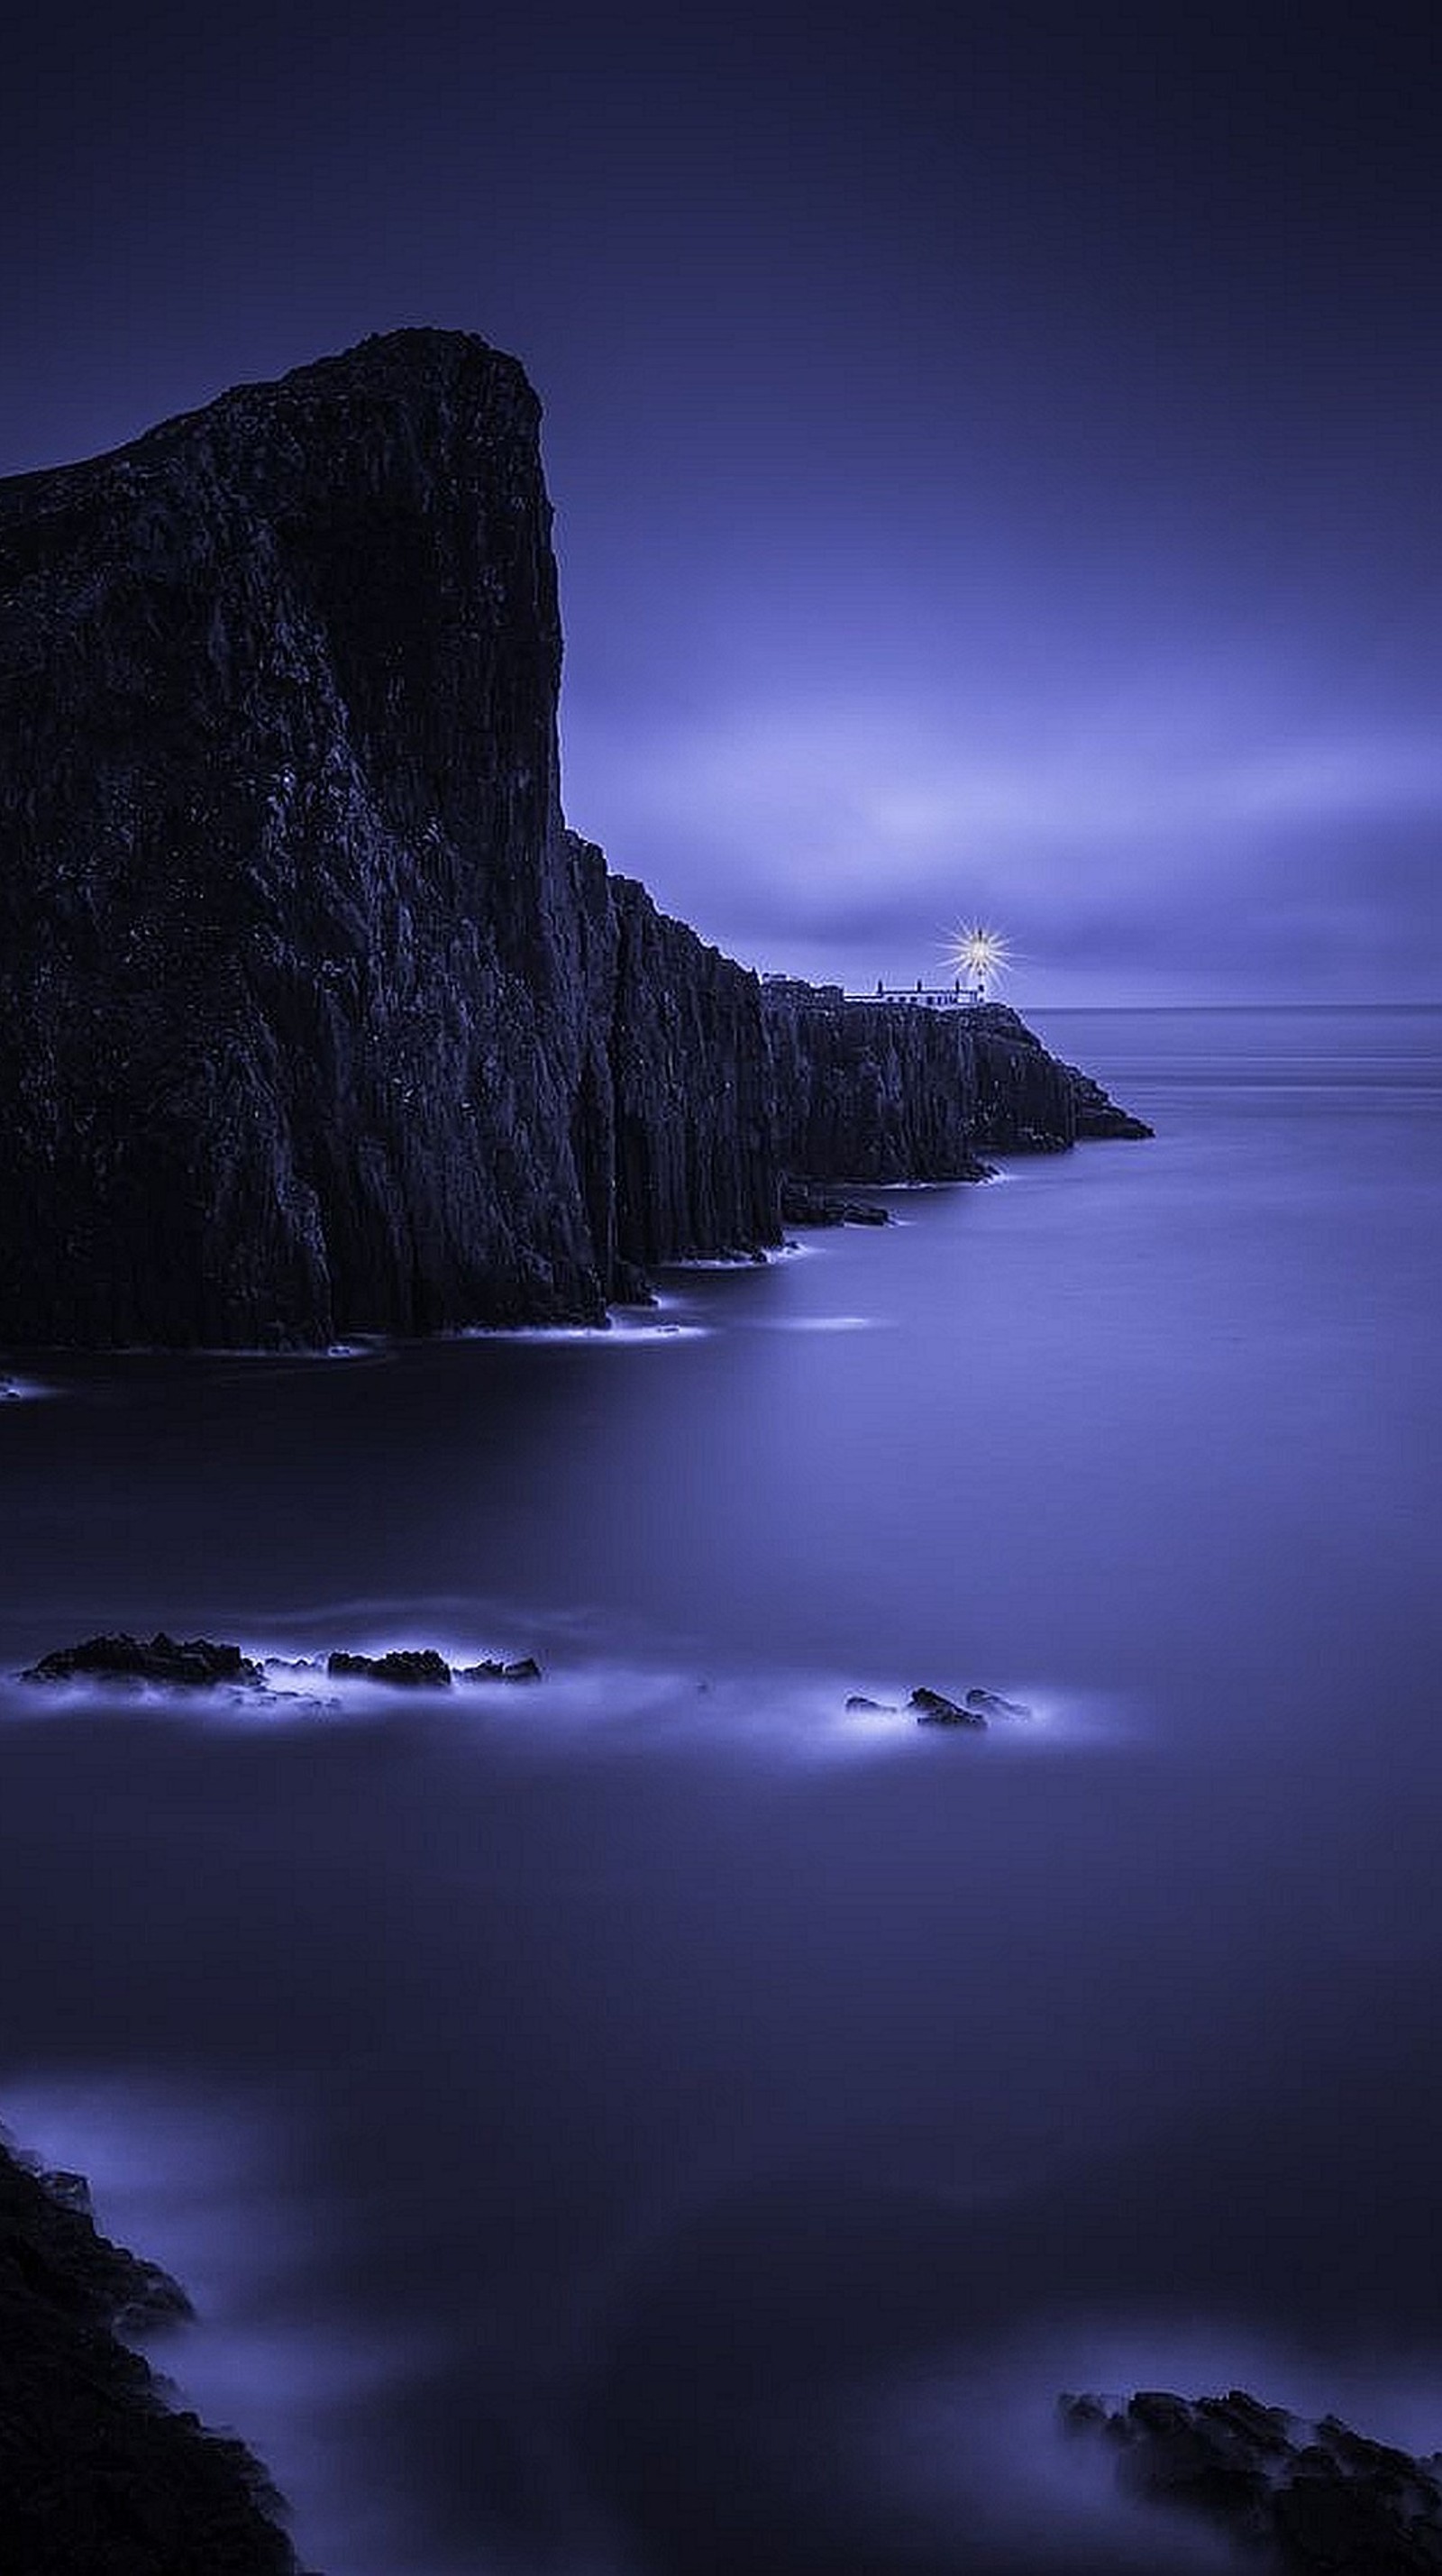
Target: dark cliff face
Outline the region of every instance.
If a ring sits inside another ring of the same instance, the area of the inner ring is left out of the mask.
[[[968,1177],[978,1169],[973,1143],[976,1106],[975,1071],[957,1013],[859,1002],[830,1005],[768,1004],[781,1150],[788,1171],[812,1179],[878,1183]]]
[[[222,401],[106,460],[0,486],[0,921],[0,1079],[12,1111],[0,1157],[12,1225],[2,1324],[18,1338],[230,1342],[371,1323],[410,1330],[473,1317],[598,1311],[602,1292],[568,1134],[585,1053],[583,1011],[599,896],[561,837],[555,727],[560,641],[534,399],[516,363],[459,334],[403,334]]]
[[[811,1179],[879,1183],[976,1177],[986,1153],[1065,1150],[1081,1136],[1146,1135],[1147,1129],[1115,1108],[1099,1085],[1053,1058],[1013,1011],[999,1004],[958,1011],[856,999],[828,1005],[781,1000],[766,1005],[775,1069],[779,1149],[788,1171]]]
[[[618,1247],[623,1262],[644,1267],[666,1259],[746,1249],[779,1240],[779,1169],[776,1150],[773,1071],[758,981],[682,925],[658,913],[642,886],[620,878],[611,882],[619,937],[610,1048],[614,1084]]]
[[[663,915],[561,824],[555,721],[561,645],[535,400],[517,363],[463,333],[399,332],[166,425],[109,458],[0,484],[0,1205],[0,1334],[15,1342],[218,1344],[326,1340],[338,1332],[598,1317],[647,1264],[775,1242],[782,1171],[876,1179],[964,1175],[977,1145],[1072,1140],[1080,1094],[1009,1013],[985,1030],[905,1011],[776,1014],[753,977]]]

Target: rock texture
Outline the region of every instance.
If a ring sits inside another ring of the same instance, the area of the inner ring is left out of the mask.
[[[235,1643],[196,1639],[178,1641],[160,1630],[147,1641],[125,1632],[94,1636],[75,1645],[50,1650],[19,1675],[22,1680],[43,1685],[77,1680],[167,1689],[264,1691],[268,1686],[267,1667],[293,1678],[321,1671],[318,1659],[250,1658]],[[526,1682],[541,1679],[541,1667],[531,1655],[515,1660],[485,1659],[473,1665],[453,1667],[437,1648],[399,1648],[373,1655],[346,1649],[331,1650],[322,1666],[327,1677],[371,1680],[399,1688],[449,1688],[453,1682]]]
[[[20,2576],[251,2576],[300,2576],[294,2552],[274,2518],[278,2502],[254,2459],[237,2440],[209,2435],[192,2415],[167,2410],[147,2364],[118,2339],[116,2327],[186,2315],[189,2305],[173,2281],[97,2235],[78,2177],[38,2175],[0,2146],[0,2565]]]
[[[1335,2416],[1311,2424],[1236,2390],[1194,2401],[1163,2391],[1140,2392],[1120,2406],[1094,2396],[1063,2399],[1063,2418],[1075,2431],[1100,2432],[1116,2444],[1123,2474],[1134,2489],[1156,2500],[1201,2512],[1273,2566],[1307,2576],[1435,2576],[1442,2567],[1442,2455],[1419,2459],[1357,2434]]]
[[[0,1094],[6,1103],[0,1186],[10,1217],[0,1328],[15,1340],[126,1343],[311,1341],[364,1325],[407,1331],[471,1322],[600,1317],[628,1242],[644,1257],[777,1232],[766,1186],[734,1187],[736,1089],[695,1083],[681,1134],[671,1118],[671,1072],[693,1034],[721,1047],[759,1019],[755,980],[657,916],[640,889],[612,889],[599,854],[562,830],[555,740],[561,641],[534,398],[517,364],[466,335],[404,332],[216,403],[96,462],[0,485]],[[629,1043],[613,1079],[611,1036],[620,1013]],[[694,1201],[676,1164],[688,1152],[697,1166]]]
[[[655,1262],[775,1243],[784,1174],[870,1180],[966,1176],[986,1150],[1067,1143],[1102,1116],[1011,1014],[768,1010],[756,979],[672,921],[561,822],[556,727],[561,642],[535,399],[517,363],[467,334],[407,330],[215,402],[105,458],[0,483],[0,1202],[6,1216],[0,1335],[20,1343],[283,1345],[357,1331],[599,1318]]]
[[[1115,1106],[1095,1081],[1054,1059],[1012,1009],[995,1003],[972,1009],[938,1010],[862,1000],[800,998],[805,989],[792,983],[766,1000],[773,1056],[779,1150],[788,1171],[815,1181],[941,1181],[984,1177],[986,1154],[1063,1150],[1084,1136],[1147,1136],[1151,1131]]]
[[[263,1686],[264,1676],[259,1663],[246,1657],[237,1645],[201,1639],[179,1641],[159,1630],[147,1641],[124,1632],[94,1636],[73,1646],[51,1650],[23,1673],[23,1680],[54,1683],[79,1678],[128,1681],[189,1689],[213,1689],[222,1685],[251,1688]]]

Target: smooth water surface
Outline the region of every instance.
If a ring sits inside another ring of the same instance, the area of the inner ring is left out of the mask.
[[[612,1335],[364,1348],[328,1361],[14,1358],[25,1396],[0,1408],[4,1670],[97,1627],[164,1625],[286,1655],[395,1643],[542,1657],[543,1684],[412,1700],[361,1687],[198,1707],[0,1684],[0,2106],[18,2137],[92,2173],[102,2220],[188,2279],[203,2317],[163,2353],[188,2398],[256,2443],[292,2497],[302,2550],[331,2576],[686,2576],[764,2566],[805,2576],[1104,2576],[1229,2564],[1210,2539],[1120,2505],[1101,2462],[1053,2432],[1060,2387],[1233,2384],[1429,2449],[1442,2442],[1439,2080],[1438,1273],[1442,1013],[1043,1014],[1042,1036],[1158,1125],[1157,1140],[1010,1164],[994,1186],[894,1193],[894,1228],[813,1236],[771,1267],[674,1273],[661,1312]],[[848,1692],[899,1705],[915,1684],[995,1687],[1034,1709],[973,1738],[844,1708]]]

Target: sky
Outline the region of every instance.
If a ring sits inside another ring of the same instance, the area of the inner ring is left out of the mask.
[[[1425,5],[1119,0],[818,8],[515,5],[81,6],[55,0],[10,30],[0,109],[0,474],[95,453],[218,393],[407,323],[470,329],[521,357],[542,398],[567,644],[562,733],[567,816],[665,905],[749,964],[851,984],[941,979],[949,931],[982,918],[1010,938],[1016,1004],[1442,1000],[1442,456],[1442,12]]]

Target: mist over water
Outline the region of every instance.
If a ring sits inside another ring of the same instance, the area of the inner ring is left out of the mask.
[[[1240,2384],[1424,2449],[1442,2444],[1442,2301],[1434,2261],[1442,2124],[1434,2029],[1442,1935],[1435,1855],[1442,1744],[1436,1719],[1442,1013],[1039,1014],[1044,1039],[1157,1125],[1156,1142],[1007,1165],[1004,1186],[896,1193],[897,1226],[807,1238],[805,1259],[671,1276],[655,1334],[361,1347],[342,1361],[12,1358],[49,1400],[0,1408],[4,1671],[105,1625],[209,1634],[282,1656],[406,1644],[542,1658],[542,1684],[415,1698],[287,1675],[275,1706],[0,1687],[0,2112],[25,2143],[91,2173],[102,2222],[185,2277],[203,2313],[163,2353],[187,2398],[255,2443],[293,2499],[302,2553],[333,2576],[684,2576],[765,2564],[806,2576],[1104,2576],[1229,2565],[1207,2537],[1120,2504],[1099,2461],[1053,2432],[1058,2388]],[[973,1738],[843,1707],[848,1692],[897,1705],[918,1685],[996,1688],[1035,1711]]]

